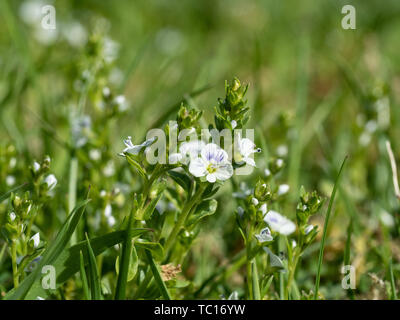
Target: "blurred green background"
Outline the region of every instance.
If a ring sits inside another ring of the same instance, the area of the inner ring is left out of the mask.
[[[54,210],[65,211],[67,190],[69,153],[58,140],[70,140],[69,116],[79,103],[82,84],[91,37],[98,34],[107,39],[107,48],[111,61],[102,80],[115,92],[126,96],[128,108],[122,116],[113,119],[112,126],[102,127],[103,118],[93,108],[95,99],[89,99],[84,113],[92,115],[96,127],[91,138],[94,145],[108,141],[107,157],[118,170],[124,164],[116,155],[123,148],[122,139],[130,134],[138,144],[149,129],[174,115],[175,105],[183,99],[205,112],[211,122],[216,99],[224,95],[224,81],[236,76],[243,82],[250,84],[248,96],[253,113],[248,128],[255,128],[257,145],[263,144],[263,155],[258,157],[258,168],[253,176],[262,175],[268,159],[272,156],[284,157],[288,165],[281,179],[296,193],[301,184],[329,196],[336,170],[347,153],[350,157],[332,224],[323,272],[321,291],[329,298],[344,297],[337,270],[343,260],[343,250],[349,216],[356,221],[352,260],[360,274],[360,295],[369,295],[371,282],[366,273],[375,272],[384,277],[388,260],[380,250],[392,250],[395,260],[400,258],[398,234],[390,228],[391,217],[398,212],[398,203],[394,197],[385,145],[386,138],[391,140],[395,155],[399,158],[400,110],[400,4],[399,0],[340,1],[336,0],[314,1],[237,1],[176,1],[147,0],[143,1],[0,1],[0,145],[15,144],[17,154],[27,162],[47,154],[53,159],[52,168],[59,180],[59,191],[64,194]],[[219,194],[226,205],[219,205],[219,214],[210,219],[202,234],[207,241],[198,241],[193,254],[194,265],[198,266],[191,276],[201,281],[236,250],[240,238],[235,230],[230,189]],[[40,28],[40,20],[35,13],[42,4],[53,4],[56,9],[57,29],[51,32]],[[315,247],[297,275],[303,287],[312,287],[317,254]],[[356,30],[345,30],[341,27],[342,7],[351,3],[356,9]],[[285,214],[294,218],[295,197],[284,204]],[[5,182],[6,170],[3,166],[0,194],[9,189]],[[103,182],[102,178],[85,177],[87,181]],[[206,87],[206,92],[190,94]],[[104,128],[108,138],[101,136]],[[400,271],[397,263],[395,274]]]

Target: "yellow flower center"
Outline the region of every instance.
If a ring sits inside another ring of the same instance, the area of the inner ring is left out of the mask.
[[[207,171],[210,173],[212,173],[216,172],[217,169],[211,164],[210,163],[207,167]]]

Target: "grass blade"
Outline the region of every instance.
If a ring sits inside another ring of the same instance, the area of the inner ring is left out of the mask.
[[[91,299],[91,295],[90,295],[87,277],[85,269],[84,259],[83,256],[82,251],[80,251],[80,272],[84,294],[86,300],[90,300]]]
[[[259,284],[259,280],[256,262],[255,259],[253,259],[252,264],[252,281],[253,299],[256,300],[261,300],[261,297]]]
[[[171,297],[167,288],[163,280],[162,279],[160,272],[154,260],[150,251],[149,250],[145,250],[146,255],[156,283],[164,300],[171,300]]]
[[[133,208],[130,214],[126,231],[125,240],[122,246],[121,251],[119,262],[119,273],[118,277],[116,290],[115,297],[116,300],[124,300],[126,296],[126,285],[127,285],[129,269],[132,252],[132,233],[131,231],[133,223],[133,219],[135,212],[136,208]]]
[[[100,277],[98,271],[96,260],[95,256],[88,237],[86,233],[86,240],[88,256],[89,263],[88,270],[88,275],[90,286],[91,298],[94,300],[101,300],[101,290]]]
[[[395,280],[393,270],[393,262],[391,258],[389,264],[389,269],[390,281],[392,293],[392,300],[397,300],[397,294],[395,284]]]
[[[336,179],[332,192],[329,203],[326,217],[324,227],[319,253],[318,266],[316,279],[315,286],[315,290],[314,299],[316,300],[318,296],[320,280],[320,276],[323,257],[324,248],[326,239],[327,231],[327,229],[332,208],[334,199],[336,194],[340,178],[345,164],[348,157],[346,156],[343,161]]]

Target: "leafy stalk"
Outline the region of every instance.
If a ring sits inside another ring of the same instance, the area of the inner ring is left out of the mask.
[[[318,263],[316,280],[315,284],[315,288],[314,299],[317,300],[318,296],[320,280],[321,269],[322,265],[324,248],[326,239],[328,225],[332,208],[334,199],[336,194],[342,172],[345,164],[348,157],[346,156],[343,161],[342,163],[333,188],[328,207],[326,218],[325,220],[323,233],[321,242],[320,247]]]

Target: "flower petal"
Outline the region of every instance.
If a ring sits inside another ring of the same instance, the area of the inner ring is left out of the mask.
[[[196,158],[191,161],[189,167],[189,172],[196,177],[200,177],[205,176],[207,172],[206,167],[206,162],[201,158]]]

